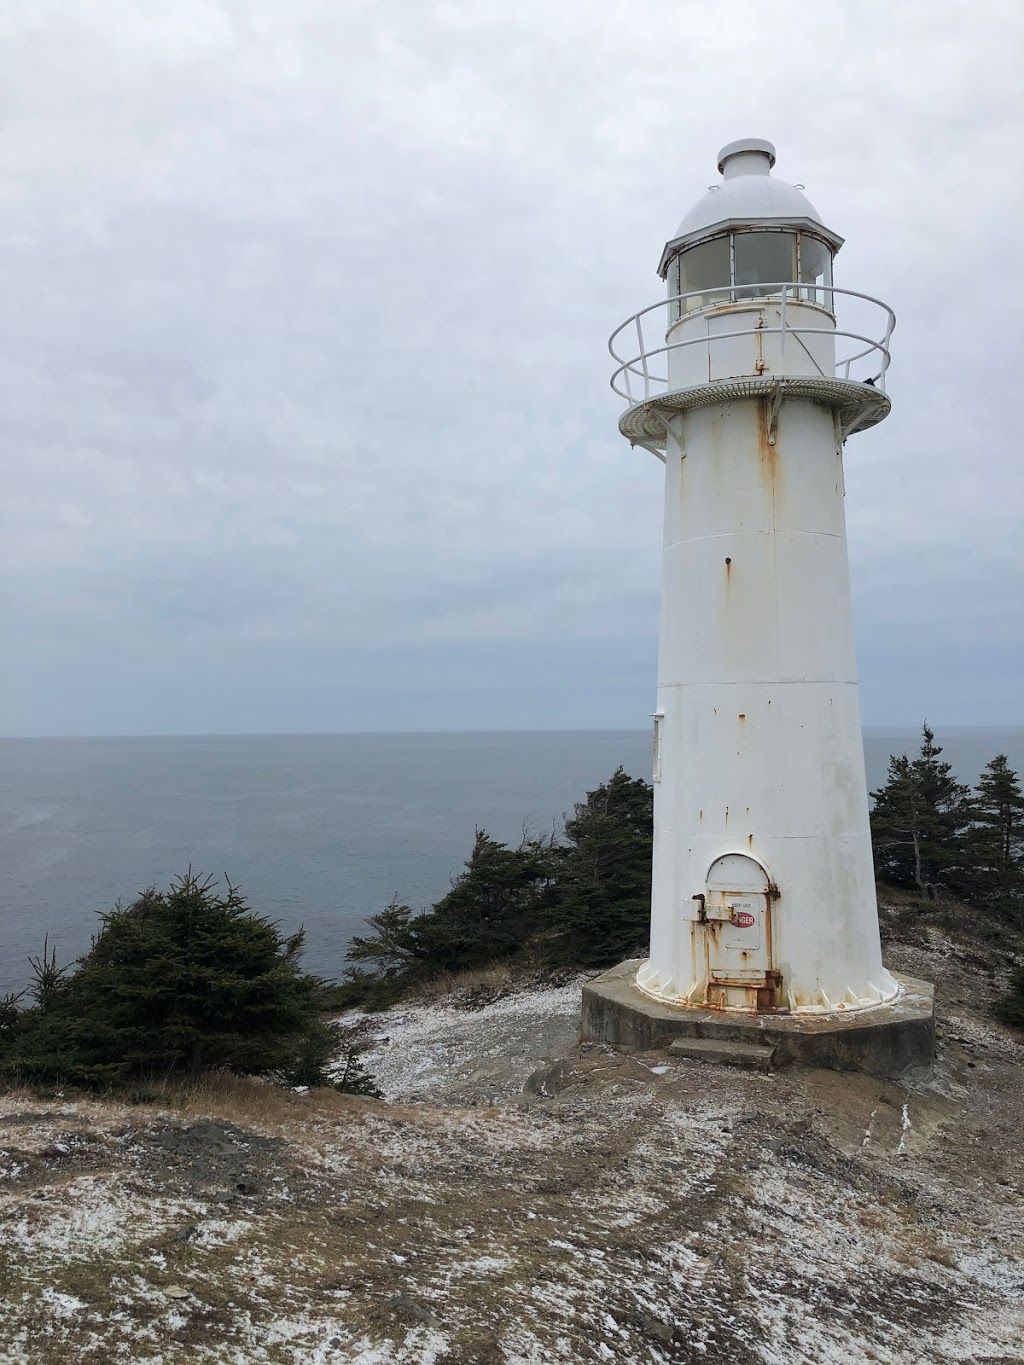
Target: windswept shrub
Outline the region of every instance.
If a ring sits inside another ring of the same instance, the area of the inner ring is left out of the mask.
[[[320,1016],[322,983],[299,969],[304,934],[282,935],[275,923],[251,910],[240,892],[229,883],[223,894],[212,880],[196,877],[190,870],[163,892],[150,888],[129,905],[118,905],[105,915],[91,947],[72,972],[61,971],[47,949],[33,964],[35,1005],[15,1020],[0,1048],[0,1064],[8,1075],[21,1079],[101,1084],[150,1075],[193,1073],[215,1068],[258,1074],[316,1071],[318,1057],[325,1067],[330,1038]]]
[[[629,955],[645,951],[649,933],[654,792],[646,781],[629,777],[620,766],[609,780],[588,793],[565,820],[563,837],[525,835],[517,845],[504,844],[478,829],[470,856],[448,892],[430,909],[419,914],[396,900],[366,921],[370,932],[354,937],[346,954],[351,965],[337,997],[342,1003],[369,1009],[383,1008],[428,982],[504,963],[526,970],[608,966]]]

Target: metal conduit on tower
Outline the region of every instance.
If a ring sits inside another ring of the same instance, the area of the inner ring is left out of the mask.
[[[918,1001],[916,1061],[931,1050],[931,1009],[923,983],[901,984],[881,959],[855,661],[844,508],[843,445],[848,436],[883,421],[892,406],[885,388],[895,316],[885,303],[833,284],[833,260],[842,244],[801,190],[771,175],[776,149],[763,139],[743,139],[721,149],[717,164],[722,176],[688,213],[660,257],[668,298],[629,319],[612,337],[613,387],[628,404],[618,423],[623,436],[665,460],[665,508],[654,771],[654,841],[650,955],[632,969],[631,990],[662,1005],[741,1018],[836,1019]]]

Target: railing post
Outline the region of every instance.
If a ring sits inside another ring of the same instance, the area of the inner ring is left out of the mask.
[[[634,319],[637,334],[639,350],[639,358],[641,362],[644,381],[644,397],[646,402],[650,397],[650,382],[642,327],[639,315],[636,315]]]
[[[784,283],[782,291],[782,297],[780,315],[780,351],[779,362],[781,371],[784,375],[785,352],[787,327],[787,314],[786,309],[788,289]]]

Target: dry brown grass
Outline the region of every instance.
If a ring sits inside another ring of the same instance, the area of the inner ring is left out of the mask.
[[[881,1231],[889,1228],[892,1221],[890,1217],[877,1208],[866,1208],[858,1211],[858,1221],[863,1228],[874,1231]]]
[[[255,1077],[234,1075],[226,1072],[212,1072],[195,1079],[174,1079],[154,1082],[147,1087],[146,1101],[190,1119],[204,1118],[221,1119],[272,1136],[290,1133],[310,1119],[354,1118],[376,1102],[342,1094],[331,1088],[312,1089],[301,1093],[286,1089]]]
[[[958,1269],[958,1262],[954,1253],[941,1239],[937,1234],[927,1230],[922,1230],[917,1234],[916,1241],[917,1247],[921,1255],[927,1259],[952,1269]]]
[[[923,910],[933,909],[939,902],[921,895],[919,892],[895,886],[888,883],[877,883],[877,896],[880,906],[889,906],[893,908],[919,908]]]
[[[518,986],[535,974],[533,970],[507,961],[492,964],[486,967],[458,972],[444,972],[414,988],[405,998],[411,1003],[436,1004],[450,997],[463,997],[478,992],[502,992]]]
[[[7,1112],[15,1112],[24,1107],[24,1105],[39,1099],[38,1093],[28,1086],[22,1085],[6,1086],[0,1092],[0,1113]]]
[[[51,1142],[47,1118],[61,1127],[87,1130],[94,1125],[113,1131],[176,1120],[186,1125],[199,1119],[221,1120],[266,1137],[282,1139],[301,1148],[320,1150],[335,1140],[339,1128],[357,1131],[366,1114],[394,1128],[413,1127],[428,1133],[449,1129],[453,1116],[464,1112],[438,1106],[386,1102],[338,1092],[332,1088],[313,1088],[299,1094],[255,1077],[213,1072],[194,1079],[165,1079],[149,1082],[144,1091],[106,1095],[62,1093],[42,1095],[28,1086],[0,1093],[0,1116],[29,1109],[39,1112],[39,1128],[19,1130],[18,1151],[29,1152],[28,1136],[37,1140],[31,1151],[36,1156]],[[497,1121],[502,1116],[497,1108],[489,1106],[472,1110],[473,1120]],[[67,1114],[67,1103],[74,1104],[74,1116]]]
[[[895,1262],[913,1268],[920,1266],[923,1261],[930,1261],[954,1270],[959,1268],[957,1259],[953,1251],[938,1234],[927,1228],[914,1227],[906,1230],[903,1237],[889,1246],[889,1253]]]

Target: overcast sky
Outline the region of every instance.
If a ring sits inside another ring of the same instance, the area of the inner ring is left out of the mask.
[[[621,319],[659,296],[656,262],[683,213],[714,179],[718,147],[741,135],[773,139],[781,177],[802,184],[828,224],[845,237],[835,282],[883,297],[897,309],[890,419],[847,445],[847,512],[865,723],[1023,724],[1024,470],[1020,432],[1023,6],[1018,1],[816,0],[543,0],[7,0],[0,23],[0,204],[3,655],[0,730],[11,735],[643,726],[654,707],[662,465],[618,436],[605,339]]]

